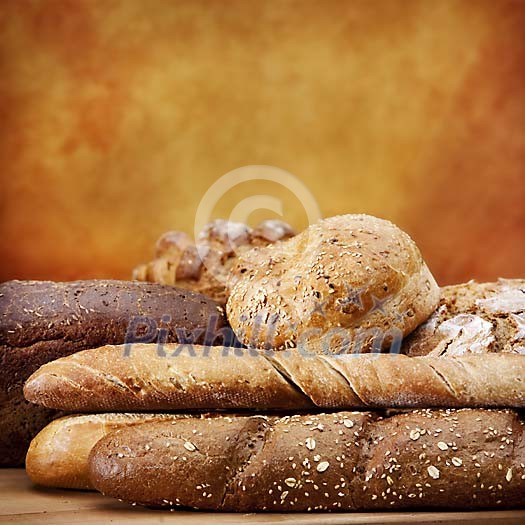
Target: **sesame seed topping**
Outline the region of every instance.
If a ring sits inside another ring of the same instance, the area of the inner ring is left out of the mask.
[[[440,476],[440,472],[435,466],[431,465],[427,468],[427,469],[429,476],[433,478],[434,479],[438,479]]]
[[[443,451],[448,450],[448,446],[445,442],[441,441],[440,440],[437,444],[438,448]]]
[[[327,461],[323,461],[318,464],[316,470],[319,472],[323,472],[327,470],[329,466],[329,464]]]
[[[419,439],[420,437],[420,433],[418,430],[412,429],[414,430],[411,430],[409,435],[410,439],[415,441]]]
[[[307,437],[305,441],[306,447],[310,450],[314,450],[316,445],[316,442],[314,438]]]
[[[184,444],[184,448],[188,450],[189,451],[194,451],[196,450],[196,446],[192,443],[188,441],[187,440]]]
[[[453,465],[457,466],[458,467],[462,465],[462,460],[460,458],[454,457],[453,457],[451,461],[452,461]]]

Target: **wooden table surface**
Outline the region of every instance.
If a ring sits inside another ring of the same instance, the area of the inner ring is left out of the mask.
[[[357,513],[305,514],[301,513],[275,514],[246,514],[191,512],[177,511],[173,512],[145,509],[128,505],[92,492],[71,491],[39,488],[33,486],[23,469],[0,469],[0,524],[8,523],[29,524],[41,523],[56,524],[87,524],[91,525],[111,523],[117,524],[136,523],[145,525],[163,523],[191,525],[255,523],[260,524],[295,524],[308,525],[318,523],[329,525],[358,524],[400,524],[405,523],[491,525],[525,525],[525,510],[509,511],[463,512],[425,512]]]

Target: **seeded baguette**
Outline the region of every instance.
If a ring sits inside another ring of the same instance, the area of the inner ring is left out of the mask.
[[[318,408],[340,409],[405,407],[410,408],[445,407],[525,407],[525,356],[507,354],[471,355],[456,357],[408,357],[404,355],[370,354],[337,357],[312,354],[308,357],[297,351],[266,353],[253,350],[200,346],[166,345],[161,349],[155,345],[135,344],[130,348],[127,356],[125,346],[107,346],[78,353],[44,365],[29,378],[24,388],[25,398],[44,407],[70,411],[90,412],[240,409],[265,410],[296,410]]]
[[[106,413],[102,414],[76,415],[62,417],[51,422],[34,437],[28,449],[25,463],[27,474],[35,484],[44,486],[71,489],[84,489],[93,490],[88,475],[88,457],[91,450],[98,440],[111,432],[123,427],[141,424],[148,421],[176,420],[188,416],[173,414],[153,414]]]
[[[9,281],[0,285],[0,466],[13,466],[22,464],[30,441],[58,413],[28,404],[23,398],[22,387],[25,380],[44,363],[86,348],[93,348],[106,344],[124,343],[130,322],[139,316],[147,318],[151,324],[151,340],[155,340],[161,328],[166,340],[175,342],[194,336],[196,342],[203,342],[205,334],[212,337],[227,325],[224,315],[218,304],[204,296],[190,291],[157,284],[121,281],[90,280],[59,283],[43,281]],[[143,325],[136,328],[140,335],[146,331]]]
[[[94,447],[89,458],[90,479],[94,487],[104,494],[132,503],[164,508],[189,507],[197,509],[247,512],[268,511],[356,510],[511,508],[525,505],[525,437],[523,420],[513,411],[463,409],[414,411],[390,416],[367,412],[341,412],[328,414],[275,417],[261,415],[151,423],[121,429],[101,439]]]

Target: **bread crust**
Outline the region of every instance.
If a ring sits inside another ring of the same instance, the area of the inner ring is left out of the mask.
[[[266,511],[350,511],[363,510],[505,508],[519,507],[525,505],[525,437],[523,420],[513,411],[477,410],[466,409],[413,411],[390,416],[373,412],[340,412],[318,415],[219,417],[213,419],[183,420],[171,423],[150,423],[122,429],[103,438],[94,446],[89,459],[90,479],[95,487],[104,494],[133,503],[164,508],[190,507],[198,509],[243,512]]]
[[[245,345],[260,348],[283,349],[330,338],[329,346],[335,350],[351,352],[363,352],[399,344],[401,339],[429,317],[438,304],[439,290],[417,247],[407,234],[388,221],[365,215],[341,215],[322,220],[291,239],[261,248],[255,248],[241,255],[234,271],[239,277],[231,292],[227,305],[228,318],[237,336]]]
[[[525,279],[500,279],[496,282],[486,283],[471,282],[442,288],[439,306],[429,319],[414,331],[403,343],[403,351],[409,355],[458,356],[471,353],[482,354],[495,352],[506,353],[525,354]]]
[[[295,351],[268,353],[229,348],[173,345],[165,345],[163,356],[154,345],[136,344],[128,357],[123,346],[109,346],[77,353],[43,366],[28,379],[23,392],[29,401],[51,408],[79,412],[102,411],[196,410],[233,409],[268,410],[330,409],[404,407],[525,407],[525,360],[522,356],[505,354],[473,355],[454,357],[408,357],[404,355],[378,354],[347,355],[340,357],[312,354],[308,357]]]
[[[93,490],[88,475],[88,457],[91,450],[98,440],[110,433],[125,426],[137,425],[149,421],[158,421],[175,420],[188,416],[173,414],[152,414],[105,413],[105,414],[74,415],[61,417],[51,422],[36,435],[31,442],[27,454],[25,464],[26,471],[33,483],[42,486],[73,489]]]
[[[202,293],[225,305],[229,295],[229,291],[238,276],[233,270],[239,255],[255,247],[265,246],[291,237],[296,234],[288,224],[278,220],[267,220],[262,222],[253,229],[244,224],[226,220],[218,219],[206,225],[194,242],[187,233],[176,231],[168,231],[157,240],[155,259],[147,263],[137,266],[133,271],[133,279],[174,285]]]
[[[207,330],[211,340],[215,332],[227,326],[223,311],[217,303],[199,294],[163,285],[136,282],[91,280],[60,283],[44,281],[11,281],[0,284],[0,420],[2,424],[0,432],[0,465],[21,465],[31,438],[57,414],[25,402],[22,391],[23,382],[44,363],[77,351],[110,343],[124,343],[131,321],[140,317],[147,318],[152,324],[152,340],[157,340],[158,330],[163,329],[163,338],[168,341],[176,341],[191,335],[202,342]]]

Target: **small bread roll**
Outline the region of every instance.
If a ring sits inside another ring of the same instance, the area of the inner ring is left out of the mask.
[[[398,351],[401,339],[429,317],[438,304],[440,292],[416,245],[409,236],[389,221],[365,215],[341,215],[321,220],[293,238],[265,247],[254,248],[241,256],[234,271],[239,281],[233,286],[227,305],[228,318],[237,336],[244,344],[258,348],[283,349],[296,346],[318,353],[344,353],[383,350],[389,346]]]
[[[235,282],[236,277],[232,269],[236,262],[238,255],[254,247],[265,246],[291,237],[296,234],[289,225],[279,220],[265,220],[253,229],[244,224],[227,220],[218,219],[205,226],[194,242],[186,233],[178,231],[169,231],[162,235],[157,242],[154,260],[136,267],[133,272],[133,279],[174,285],[201,293],[215,300],[222,305],[226,303],[231,285]]]

